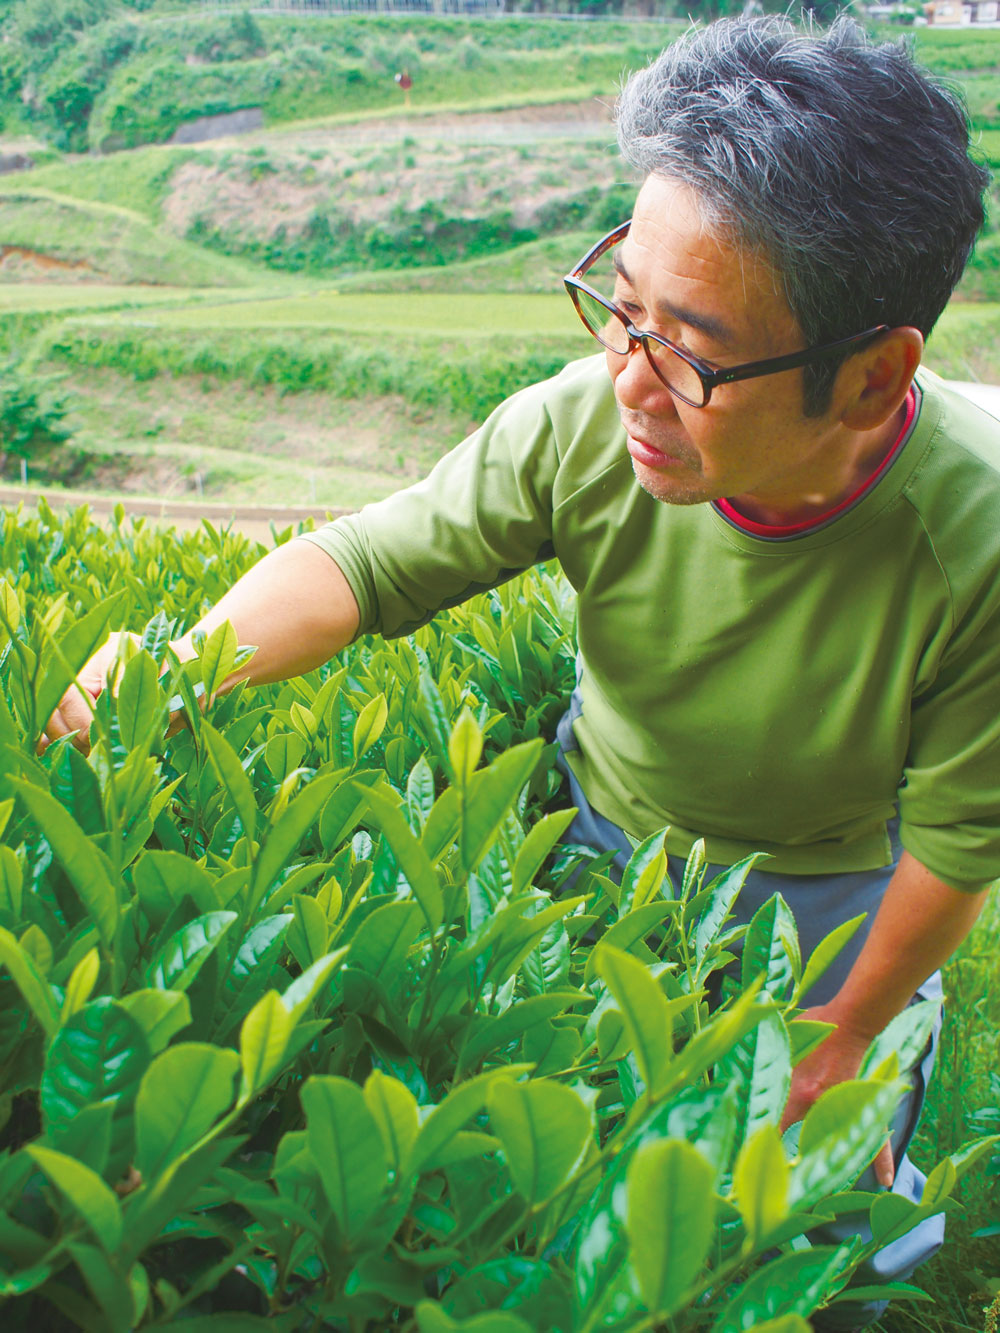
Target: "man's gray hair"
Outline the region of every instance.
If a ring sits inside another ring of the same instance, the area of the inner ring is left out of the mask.
[[[914,327],[928,335],[961,275],[983,220],[987,171],[969,158],[969,124],[961,99],[918,66],[900,42],[875,43],[850,19],[840,18],[826,32],[805,32],[782,17],[722,20],[688,33],[627,82],[617,106],[618,137],[623,156],[644,174],[680,181],[696,191],[705,223],[745,248],[763,252],[774,270],[809,345],[825,343],[879,324]],[[825,411],[837,363],[806,367],[806,411]]]

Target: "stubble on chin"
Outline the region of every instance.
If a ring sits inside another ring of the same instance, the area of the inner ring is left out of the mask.
[[[655,469],[644,466],[632,459],[633,472],[641,488],[655,500],[662,503],[685,506],[690,506],[717,499],[699,478],[694,477],[688,480],[667,477]]]

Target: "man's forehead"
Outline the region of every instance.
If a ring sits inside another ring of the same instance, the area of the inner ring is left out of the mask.
[[[736,305],[750,308],[750,313],[767,318],[757,307],[763,298],[773,316],[791,315],[782,278],[763,251],[744,242],[737,227],[702,199],[692,186],[669,178],[649,176],[638,194],[629,233],[612,255],[616,267],[631,283],[634,271],[654,284],[657,305],[669,315],[687,313],[686,323],[722,341],[733,341],[733,326],[739,322]],[[727,319],[722,308],[706,309],[702,296],[715,297],[713,289],[724,290],[730,298],[734,319]],[[778,298],[777,307],[767,298]]]

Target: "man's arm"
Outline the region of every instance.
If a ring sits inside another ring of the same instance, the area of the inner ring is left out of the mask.
[[[350,642],[358,629],[359,612],[356,600],[339,566],[314,542],[293,540],[269,553],[247,572],[174,648],[182,661],[194,657],[193,635],[198,629],[208,633],[227,620],[233,624],[239,644],[256,646],[255,656],[223,682],[223,691],[244,678],[260,684],[300,674],[322,664]],[[86,737],[92,713],[87,700],[75,686],[67,692],[45,730],[49,741],[73,731]],[[92,700],[104,689],[119,645],[115,634],[90,660],[79,675],[80,687]]]
[[[904,1009],[921,983],[949,958],[971,929],[985,902],[986,894],[962,892],[950,887],[904,850],[858,958],[837,995],[826,1004],[807,1011],[809,1017],[838,1025],[819,1049],[796,1066],[781,1128],[802,1118],[825,1089],[837,1083],[855,1077],[868,1046],[889,1021]],[[887,1143],[875,1160],[876,1177],[885,1185],[892,1184],[892,1155]]]

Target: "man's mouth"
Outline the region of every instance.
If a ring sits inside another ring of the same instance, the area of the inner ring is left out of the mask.
[[[662,468],[679,465],[683,461],[674,455],[666,453],[640,439],[628,434],[627,439],[627,445],[628,451],[633,460],[645,466],[655,468]]]

